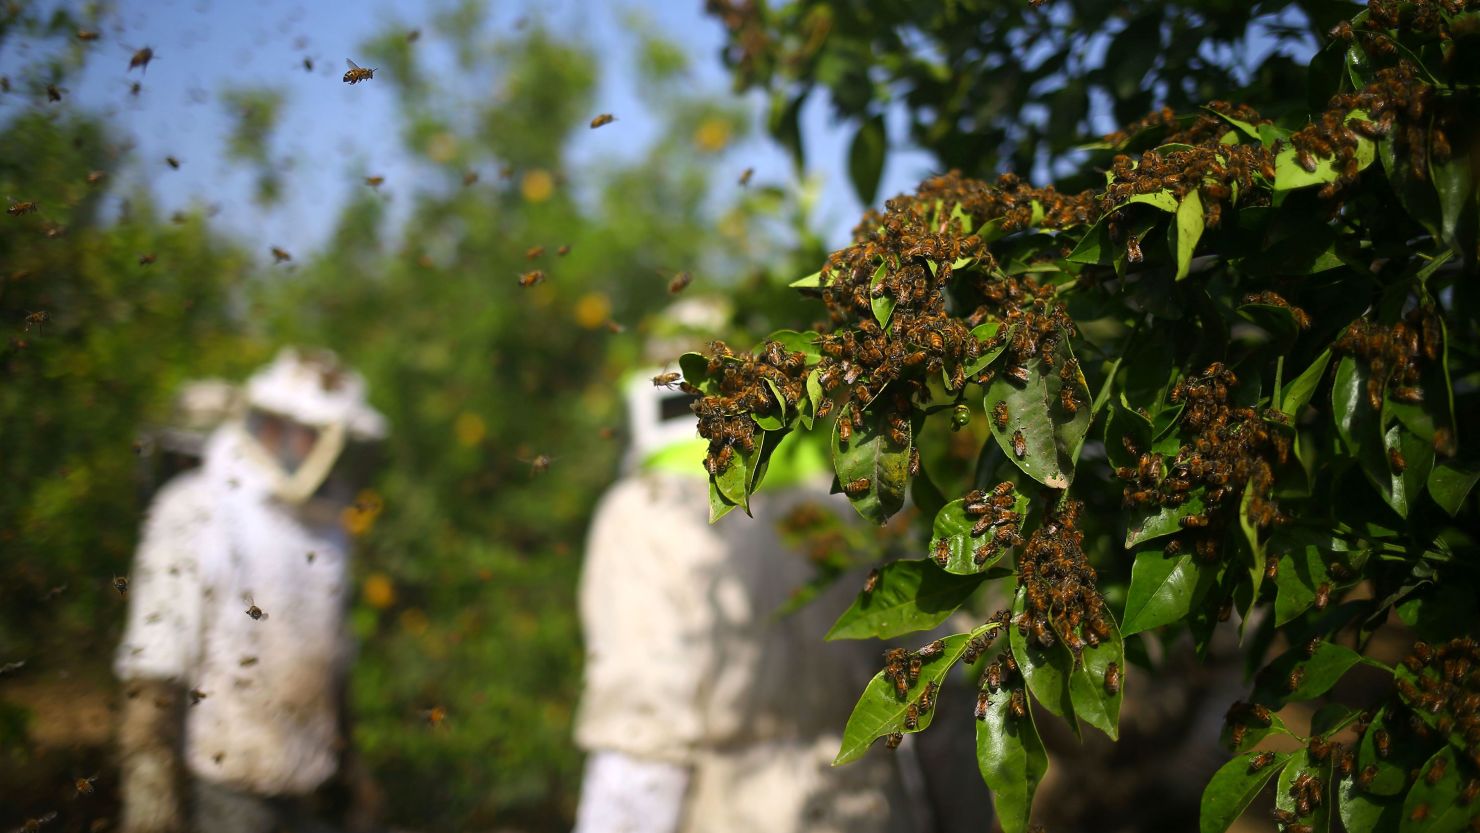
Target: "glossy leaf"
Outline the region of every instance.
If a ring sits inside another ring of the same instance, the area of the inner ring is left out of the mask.
[[[1224,764],[1211,778],[1205,788],[1201,799],[1199,825],[1199,833],[1222,833],[1232,825],[1265,786],[1286,764],[1293,757],[1293,753],[1276,753],[1274,761],[1256,772],[1250,768],[1251,755],[1239,754]]]
[[[861,592],[850,607],[842,614],[826,635],[826,640],[875,638],[889,639],[908,633],[930,629],[940,624],[964,603],[988,575],[957,576],[943,572],[934,564],[924,560],[893,561],[881,567],[879,585],[872,593]]]
[[[1322,583],[1332,583],[1323,552],[1330,544],[1330,536],[1304,529],[1287,530],[1281,530],[1271,539],[1269,548],[1278,558],[1278,571],[1275,578],[1277,591],[1275,606],[1276,626],[1282,626],[1304,613],[1314,602],[1317,589]]]
[[[873,677],[855,706],[845,727],[841,747],[833,762],[836,767],[860,759],[878,738],[895,732],[910,733],[926,730],[933,720],[935,709],[919,713],[915,730],[907,730],[904,725],[907,711],[911,704],[917,704],[920,697],[932,682],[939,687],[948,671],[958,662],[970,638],[996,625],[989,625],[972,632],[944,637],[942,653],[923,661],[919,677],[903,697],[899,696],[893,683],[882,670]]]
[[[896,303],[895,298],[887,292],[871,298],[871,309],[880,326],[887,327]],[[881,262],[874,274],[870,284],[871,288],[879,286],[884,280],[888,273],[888,264]]]
[[[976,730],[978,766],[984,780],[991,791],[998,824],[1004,833],[1025,833],[1028,827],[1034,795],[1048,768],[1048,755],[1037,732],[1031,708],[1023,718],[1015,718],[1010,714],[1010,695],[1005,690],[992,696],[985,720],[978,722]]]
[[[679,359],[679,366],[685,381],[697,388],[706,395],[713,395],[719,393],[718,382],[708,373],[708,359],[701,354],[694,352],[689,352],[681,355]]]
[[[1321,353],[1301,374],[1287,384],[1281,392],[1280,410],[1293,417],[1298,416],[1300,411],[1310,402],[1325,372],[1332,354],[1329,348]]]
[[[1188,494],[1188,502],[1176,507],[1146,507],[1132,511],[1124,546],[1130,548],[1147,541],[1173,534],[1181,530],[1181,519],[1186,516],[1201,514],[1206,509],[1203,499],[1205,492],[1204,487],[1199,487]]]
[[[1280,772],[1275,795],[1275,804],[1278,809],[1288,812],[1297,812],[1296,801],[1292,794],[1293,781],[1303,772],[1319,779],[1324,786],[1324,794],[1319,804],[1313,807],[1309,815],[1302,817],[1301,823],[1309,826],[1313,833],[1329,833],[1331,826],[1333,799],[1332,792],[1331,761],[1321,762],[1314,760],[1307,750],[1300,750],[1292,755]]]
[[[1008,343],[1004,340],[1000,345],[984,351],[978,358],[965,364],[964,372],[969,377],[979,373],[995,361],[1005,350]],[[977,326],[971,330],[971,335],[981,342],[986,342],[996,336],[1001,327],[1000,322],[988,322]]]
[[[842,443],[838,423],[834,422],[831,441],[834,469],[840,482],[846,484],[862,479],[868,480],[868,488],[859,494],[848,496],[851,503],[861,516],[875,524],[882,524],[902,507],[908,478],[909,441],[899,446],[890,438],[884,416],[875,410],[867,409],[863,412],[862,425],[853,429],[848,443]]]
[[[1067,382],[1060,377],[1060,370],[1073,356],[1067,339],[1059,339],[1053,368],[1046,367],[1036,355],[1026,363],[1027,383],[1019,384],[1000,372],[991,384],[985,399],[986,413],[991,414],[998,403],[1006,403],[1009,415],[1006,427],[1000,429],[994,420],[989,420],[992,432],[1008,458],[1030,477],[1051,488],[1066,489],[1072,481],[1078,454],[1091,421],[1090,395],[1081,371]],[[1066,386],[1073,388],[1078,406],[1072,415],[1063,408],[1060,391]],[[1021,436],[1024,455],[1019,458],[1014,441],[1015,434]]]
[[[1204,211],[1198,189],[1192,189],[1184,196],[1178,205],[1174,227],[1176,267],[1175,280],[1181,280],[1189,276],[1191,260],[1205,227]]]
[[[1288,702],[1313,699],[1329,691],[1349,669],[1362,661],[1361,656],[1349,648],[1335,643],[1322,641],[1312,657],[1306,657],[1304,645],[1296,646],[1273,660],[1259,674],[1255,682],[1254,701],[1273,708],[1281,707]],[[1298,667],[1303,669],[1293,690],[1289,685],[1291,672]]]
[[[1394,477],[1387,454],[1387,440],[1381,428],[1381,416],[1368,400],[1367,382],[1371,373],[1352,356],[1345,356],[1338,362],[1332,389],[1333,418],[1344,445],[1358,460],[1363,471],[1389,505],[1401,516],[1407,517],[1409,504],[1402,476]]]
[[[1123,672],[1121,684],[1113,694],[1106,689],[1105,682],[1108,666],[1113,662],[1122,673],[1126,668],[1125,650],[1121,633],[1107,609],[1105,613],[1111,629],[1110,638],[1093,647],[1087,646],[1083,649],[1082,660],[1071,669],[1070,692],[1075,715],[1079,719],[1104,732],[1113,740],[1118,739],[1118,722],[1124,695]]]
[[[1199,564],[1190,552],[1168,557],[1161,549],[1145,549],[1136,553],[1123,619],[1124,634],[1129,635],[1183,620],[1203,600],[1214,582],[1216,571]]]
[[[1358,787],[1355,777],[1344,777],[1338,782],[1337,789],[1338,814],[1346,831],[1359,831],[1363,833],[1397,833],[1402,815],[1402,801],[1397,798],[1374,795]]]
[[[1285,191],[1328,183],[1335,180],[1338,174],[1332,157],[1312,156],[1315,171],[1308,171],[1299,164],[1298,153],[1294,146],[1288,144],[1276,155],[1275,162],[1276,179],[1273,185],[1274,191]],[[1370,139],[1358,134],[1355,154],[1360,171],[1372,164],[1376,157],[1376,146]],[[1363,111],[1354,111],[1348,115],[1347,120],[1367,118]]]
[[[1050,648],[1044,649],[1014,626],[1008,629],[1013,656],[1035,699],[1052,714],[1066,718],[1077,733],[1078,729],[1075,719],[1070,685],[1073,657],[1060,641]],[[1012,610],[1015,620],[1026,608],[1025,590],[1019,587]]]
[[[965,502],[962,498],[948,502],[936,515],[933,524],[929,551],[933,561],[943,543],[949,554],[943,568],[946,572],[962,575],[969,575],[983,572],[1001,560],[1004,555],[1011,552],[1012,548],[992,546],[994,526],[978,536],[972,536],[971,532],[978,519],[967,514],[964,509]],[[1026,496],[1018,493],[1013,510],[1021,517],[1025,517],[1029,502]],[[975,551],[985,546],[990,550],[987,557],[978,564]]]
[[[1464,777],[1452,748],[1445,744],[1419,768],[1423,776],[1415,781],[1404,799],[1400,825],[1400,833],[1458,833],[1466,828],[1471,817],[1480,817],[1480,808],[1473,802],[1462,804],[1458,800]],[[1444,766],[1443,773],[1431,784],[1427,778],[1434,766]]]
[[[1406,732],[1399,719],[1399,726],[1389,726],[1389,709],[1385,706],[1379,709],[1357,748],[1356,770],[1360,772],[1370,766],[1375,768],[1375,776],[1363,791],[1379,796],[1399,796],[1408,789],[1408,772],[1421,764],[1427,754],[1420,745],[1401,737],[1396,742],[1391,739],[1396,732]],[[1389,755],[1378,755],[1376,740],[1380,731],[1389,735]]]

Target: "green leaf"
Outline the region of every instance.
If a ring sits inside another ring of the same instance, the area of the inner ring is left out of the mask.
[[[806,357],[807,366],[812,366],[820,360],[821,354],[817,343],[818,339],[818,333],[811,331],[800,332],[788,329],[782,329],[772,333],[767,337],[766,341],[776,341],[782,344],[788,352],[802,352]]]
[[[977,359],[965,364],[964,373],[969,377],[979,373],[995,361],[1006,349],[1008,342],[1004,339],[999,345],[983,352]],[[1001,327],[1001,322],[988,322],[977,326],[971,330],[971,335],[979,341],[985,343],[996,336]]]
[[[1409,505],[1403,477],[1393,474],[1388,459],[1387,440],[1381,427],[1381,414],[1368,401],[1367,384],[1371,371],[1351,356],[1344,356],[1338,363],[1332,387],[1333,418],[1343,444],[1358,459],[1362,469],[1386,502],[1402,517],[1407,518]]]
[[[866,206],[872,205],[876,197],[884,163],[886,147],[886,136],[884,118],[881,114],[862,123],[855,134],[850,147],[848,162],[849,174],[856,193],[862,203]]]
[[[1427,777],[1421,777],[1413,783],[1403,803],[1400,826],[1401,833],[1458,833],[1466,828],[1472,815],[1480,814],[1480,807],[1461,804],[1458,799],[1462,783],[1462,774],[1452,748],[1446,745],[1433,754],[1419,770],[1426,775],[1436,766],[1445,766],[1443,774],[1432,784]],[[1419,806],[1425,807],[1427,812],[1419,813]]]
[[[1104,440],[1107,458],[1114,467],[1135,467],[1140,459],[1128,449],[1128,444],[1144,451],[1151,448],[1154,436],[1154,426],[1150,420],[1128,407],[1111,403],[1106,417]]]
[[[1258,601],[1259,590],[1263,580],[1265,569],[1265,549],[1260,539],[1258,526],[1250,516],[1250,507],[1254,498],[1255,488],[1250,482],[1245,487],[1240,503],[1238,521],[1248,547],[1248,562],[1246,566],[1250,576],[1249,597],[1246,605],[1240,610],[1241,616],[1240,635],[1243,635],[1243,626],[1248,623],[1253,607]]]
[[[737,445],[730,465],[720,474],[711,476],[711,480],[725,500],[743,508],[749,513],[748,502],[751,465],[759,449],[748,454],[743,453]]]
[[[1205,487],[1199,487],[1189,493],[1187,502],[1177,507],[1144,507],[1132,511],[1124,545],[1128,549],[1150,540],[1176,533],[1181,530],[1180,519],[1192,515],[1201,514],[1205,508],[1203,500],[1205,493]]]
[[[873,296],[871,302],[871,308],[876,319],[882,327],[887,327],[897,300],[891,295],[886,293],[877,296]],[[871,288],[876,287],[882,283],[888,272],[888,264],[881,262],[876,270],[871,282]]]
[[[1296,802],[1291,792],[1292,784],[1297,776],[1306,772],[1319,779],[1324,786],[1324,794],[1319,804],[1313,807],[1311,814],[1302,818],[1301,823],[1308,825],[1314,833],[1329,833],[1331,825],[1332,790],[1331,761],[1321,762],[1314,760],[1307,750],[1300,750],[1292,755],[1280,772],[1275,798],[1276,807],[1287,812],[1297,812]]]
[[[751,412],[752,420],[761,428],[766,431],[779,431],[786,426],[785,413],[786,415],[785,400],[774,382],[769,379],[763,379],[763,383],[771,393],[772,407],[765,413]]]
[[[1109,229],[1104,216],[1085,232],[1067,258],[1068,262],[1089,265],[1110,265],[1114,260],[1115,246],[1109,235]]]
[[[1273,776],[1281,770],[1292,757],[1293,753],[1275,753],[1275,761],[1257,771],[1250,771],[1251,755],[1239,754],[1224,764],[1210,779],[1202,794],[1199,824],[1200,833],[1222,833],[1236,821]]]
[[[821,287],[821,272],[819,271],[792,282],[788,284],[789,287],[800,288],[814,288]]]
[[[1125,606],[1123,631],[1127,636],[1183,620],[1198,606],[1214,583],[1217,571],[1203,568],[1190,552],[1168,557],[1159,549],[1145,549],[1136,554]]]
[[[958,499],[947,503],[936,515],[933,523],[930,551],[933,560],[943,542],[949,553],[947,560],[943,568],[946,572],[962,575],[970,575],[983,572],[999,561],[1011,549],[992,546],[994,528],[990,528],[981,535],[973,537],[971,533],[977,519],[964,511],[965,499]],[[1013,510],[1021,517],[1025,517],[1029,501],[1026,496],[1018,493]],[[989,548],[988,557],[977,564],[975,553],[977,549],[985,546]]]
[[[1184,196],[1177,208],[1174,234],[1177,269],[1174,280],[1182,280],[1188,276],[1192,257],[1205,228],[1204,211],[1198,189],[1192,189]]]
[[[1259,129],[1251,123],[1241,120],[1235,118],[1226,114],[1210,108],[1204,107],[1203,109],[1223,120],[1243,133],[1247,137],[1256,141],[1260,141],[1260,136]]]
[[[1278,570],[1275,581],[1277,590],[1275,606],[1276,626],[1282,626],[1300,616],[1313,604],[1319,584],[1332,583],[1322,551],[1330,548],[1331,536],[1317,531],[1299,527],[1275,532],[1269,543],[1269,550],[1278,555]]]
[[[1441,239],[1458,252],[1474,252],[1477,230],[1480,225],[1480,203],[1477,199],[1476,171],[1471,168],[1470,154],[1457,147],[1456,152],[1443,162],[1434,161],[1432,151],[1429,156],[1430,174],[1439,202]],[[1451,137],[1458,131],[1451,130]]]
[[[697,388],[706,396],[715,395],[719,393],[718,381],[711,377],[708,371],[708,358],[698,352],[689,352],[681,355],[679,359],[679,366],[687,383]]]
[[[999,428],[995,419],[988,420],[994,435],[1008,458],[1030,477],[1050,488],[1067,489],[1072,481],[1079,452],[1091,421],[1090,396],[1082,371],[1066,382],[1060,378],[1060,371],[1073,356],[1068,337],[1059,339],[1053,368],[1047,368],[1036,354],[1024,366],[1029,378],[1022,386],[1001,373],[993,380],[985,399],[986,412],[990,415],[998,403],[1006,403],[1010,417],[1005,428]],[[1060,390],[1071,385],[1078,406],[1072,415],[1062,407]],[[1021,458],[1015,452],[1013,438],[1020,432],[1026,452]]]
[[[1149,205],[1168,213],[1176,213],[1179,205],[1176,196],[1169,190],[1164,189],[1148,194],[1136,194],[1126,199],[1122,205],[1141,204]]]
[[[915,704],[931,682],[939,689],[949,669],[958,662],[970,638],[996,627],[993,622],[970,633],[958,634],[943,638],[943,652],[923,661],[919,677],[903,697],[898,696],[894,684],[882,670],[875,675],[865,689],[849,718],[845,728],[842,744],[832,766],[839,766],[858,760],[878,738],[897,732],[916,732],[925,730],[933,720],[935,708],[919,713],[915,730],[907,730],[904,726],[906,713],[911,704]]]
[[[889,639],[908,633],[933,628],[945,620],[967,600],[988,575],[959,576],[945,573],[926,560],[894,561],[881,567],[878,587],[871,593],[861,592],[850,607],[842,614],[826,635],[826,640],[875,638]]]
[[[1016,627],[1009,627],[1009,633],[1012,653],[1035,699],[1052,714],[1067,719],[1077,733],[1077,722],[1074,718],[1073,702],[1069,684],[1073,662],[1072,656],[1060,640],[1050,649],[1042,648]],[[1015,620],[1026,608],[1026,592],[1021,586],[1017,592],[1012,610]]]
[[[815,422],[815,414],[818,405],[825,396],[820,383],[818,370],[814,368],[809,372],[805,382],[805,395],[797,402],[797,410],[798,418],[803,428],[809,431],[813,429]]]
[[[739,505],[727,499],[719,489],[714,477],[711,476],[709,482],[709,501],[710,509],[709,522],[713,524],[736,508]]]
[[[1398,833],[1403,803],[1395,797],[1383,797],[1370,794],[1357,786],[1355,777],[1350,776],[1340,779],[1337,789],[1338,814],[1346,831],[1360,831],[1364,833]]]
[[[1220,732],[1220,745],[1231,749],[1236,753],[1244,753],[1252,751],[1263,739],[1272,734],[1283,735],[1292,735],[1278,714],[1270,714],[1270,726],[1261,726],[1254,722],[1246,723],[1242,741],[1236,748],[1232,743],[1232,732],[1226,722]]]
[[[1333,182],[1338,176],[1333,157],[1312,155],[1315,171],[1308,171],[1299,164],[1297,151],[1293,145],[1288,144],[1276,155],[1275,162],[1276,177],[1272,188],[1278,192]],[[1376,144],[1359,133],[1355,153],[1359,170],[1364,170],[1376,159]],[[1355,109],[1347,116],[1346,121],[1367,118],[1367,113]]]
[[[854,428],[847,444],[842,443],[837,421],[834,422],[831,441],[834,469],[841,483],[846,484],[861,479],[870,481],[867,490],[857,495],[849,495],[849,500],[862,517],[880,526],[902,507],[908,478],[909,442],[898,446],[890,438],[885,417],[875,410],[865,409],[860,427]]]
[[[1031,709],[1023,718],[1014,718],[1010,712],[1010,695],[1004,690],[991,698],[985,719],[978,722],[976,731],[978,764],[982,777],[991,791],[998,824],[1004,833],[1025,833],[1029,823],[1034,795],[1048,768],[1048,757],[1035,726]]]
[[[1405,736],[1401,739],[1393,739],[1394,734],[1405,732],[1407,727],[1390,725],[1388,718],[1388,708],[1385,706],[1379,709],[1358,747],[1356,767],[1358,773],[1370,766],[1375,768],[1375,776],[1364,791],[1379,796],[1400,796],[1408,787],[1408,774],[1410,770],[1420,765],[1427,754],[1423,746],[1411,741]],[[1377,753],[1376,739],[1379,731],[1387,733],[1390,739],[1388,757],[1383,757]]]
[[[1076,717],[1107,734],[1113,740],[1118,740],[1118,721],[1124,695],[1123,683],[1113,694],[1106,689],[1105,680],[1108,667],[1113,662],[1123,674],[1126,664],[1122,634],[1107,609],[1104,613],[1111,628],[1111,637],[1093,648],[1087,645],[1083,650],[1082,661],[1072,669],[1070,680],[1071,700]]]
[[[1480,462],[1470,461],[1447,461],[1435,465],[1429,473],[1427,487],[1436,502],[1451,516],[1457,515],[1462,507],[1464,502],[1480,477]]]
[[[1283,389],[1280,410],[1292,417],[1298,416],[1300,411],[1310,402],[1323,376],[1331,358],[1331,350],[1327,348],[1297,377]]]
[[[1362,661],[1362,657],[1350,648],[1328,641],[1322,641],[1312,657],[1307,658],[1304,645],[1296,646],[1273,660],[1256,677],[1253,700],[1274,709],[1289,702],[1313,699],[1329,691],[1350,668]],[[1290,674],[1297,667],[1304,670],[1294,691],[1289,688]]]

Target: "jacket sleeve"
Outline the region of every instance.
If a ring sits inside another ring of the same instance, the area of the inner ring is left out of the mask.
[[[115,657],[114,671],[121,680],[169,680],[186,682],[199,654],[202,605],[202,592],[197,555],[211,529],[206,480],[198,473],[187,473],[166,484],[151,504],[128,582],[128,617],[125,633]]]
[[[579,592],[579,606],[586,651],[585,682],[576,724],[576,742],[587,751],[616,751],[647,759],[679,764],[691,763],[696,749],[706,740],[705,702],[718,658],[715,607],[709,599],[716,561],[724,556],[723,542],[708,525],[704,488],[689,478],[640,477],[619,482],[602,500],[591,526]]]

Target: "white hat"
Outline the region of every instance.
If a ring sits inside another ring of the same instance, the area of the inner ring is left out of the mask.
[[[365,381],[361,375],[341,364],[335,355],[328,351],[300,352],[293,348],[283,348],[271,364],[254,374],[246,383],[246,398],[250,406],[274,413],[308,426],[323,428],[337,425],[343,427],[353,440],[382,440],[388,431],[385,417],[367,402]]]

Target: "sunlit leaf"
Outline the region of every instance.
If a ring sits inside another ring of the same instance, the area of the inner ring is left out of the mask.
[[[826,635],[826,640],[876,638],[888,639],[908,633],[932,628],[941,623],[964,603],[988,576],[984,574],[961,576],[945,573],[934,564],[924,560],[894,561],[881,567],[878,587],[872,592],[861,592],[850,607],[842,614]]]

